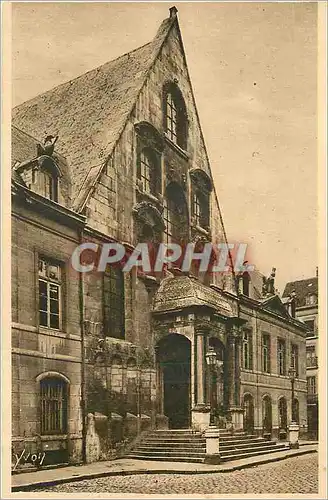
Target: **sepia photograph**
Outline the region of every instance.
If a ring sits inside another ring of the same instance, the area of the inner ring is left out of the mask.
[[[1,261],[8,278],[2,281],[2,310],[9,321],[3,354],[6,381],[3,387],[3,440],[7,440],[8,488],[11,497],[48,498],[75,494],[80,498],[167,495],[202,498],[251,495],[326,498],[325,481],[318,481],[327,464],[321,453],[326,446],[326,373],[325,314],[326,246],[319,224],[325,220],[325,163],[320,152],[320,116],[327,114],[325,100],[319,102],[324,77],[320,50],[325,2],[58,2],[3,2],[6,18],[4,66],[8,66],[8,116],[2,118],[8,142],[7,154],[3,156],[2,183],[9,203],[3,202],[8,259]]]

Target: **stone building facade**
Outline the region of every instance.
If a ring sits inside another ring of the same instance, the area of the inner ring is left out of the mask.
[[[225,272],[200,272],[195,262],[190,272],[183,272],[179,261],[160,272],[142,272],[135,267],[126,273],[118,266],[107,266],[105,272],[78,273],[72,267],[72,256],[79,243],[94,243],[100,247],[119,241],[130,254],[140,241],[156,251],[160,242],[186,244],[192,241],[200,251],[205,243],[226,244],[226,237],[183,49],[176,8],[172,7],[168,18],[163,21],[153,41],[98,68],[20,105],[13,110],[13,233],[13,449],[47,450],[48,461],[91,461],[117,455],[147,428],[207,428],[212,417],[221,427],[228,423],[251,431],[284,437],[290,418],[291,391],[288,370],[291,361],[297,368],[296,386],[297,418],[306,432],[306,369],[297,361],[304,356],[306,327],[292,317],[272,287],[272,276],[258,293],[249,273],[237,274],[229,266]],[[215,368],[207,366],[208,352],[215,353]]]
[[[304,323],[308,329],[306,339],[306,365],[307,387],[307,409],[308,433],[310,437],[318,438],[318,344],[319,340],[318,319],[318,269],[315,277],[287,283],[283,295],[285,299],[291,296],[295,297],[295,317]]]

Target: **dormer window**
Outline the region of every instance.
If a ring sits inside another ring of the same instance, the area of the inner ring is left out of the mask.
[[[305,301],[306,299],[306,305],[313,305],[317,304],[317,296],[314,294],[309,294],[308,296],[307,294]]]
[[[168,139],[185,151],[187,147],[187,116],[185,103],[180,90],[174,83],[169,83],[164,90],[164,128]]]
[[[57,202],[58,200],[58,188],[57,186],[58,182],[57,177],[55,177],[52,173],[45,171],[41,172],[39,172],[40,182],[41,194],[45,197],[53,201]]]

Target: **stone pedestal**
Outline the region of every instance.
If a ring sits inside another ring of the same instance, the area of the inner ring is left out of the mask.
[[[196,405],[192,410],[192,428],[201,432],[205,431],[209,426],[210,424],[210,407],[207,405]]]
[[[206,447],[206,454],[205,458],[204,463],[211,464],[220,464],[220,456],[219,433],[219,428],[215,426],[211,426],[205,431]]]
[[[163,414],[156,414],[156,429],[168,429],[169,425],[168,427],[169,420],[168,417]]]
[[[230,416],[231,414],[231,418],[232,426],[233,430],[241,430],[243,429],[244,421],[244,409],[239,407],[231,407],[229,411]]]
[[[288,429],[289,433],[289,445],[291,449],[298,449],[299,447],[299,425],[295,422],[291,422]]]

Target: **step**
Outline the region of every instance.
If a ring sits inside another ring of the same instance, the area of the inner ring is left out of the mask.
[[[181,457],[169,457],[171,458],[160,456],[152,456],[150,459],[148,455],[133,454],[131,454],[126,456],[126,458],[134,459],[147,460],[158,461],[179,462],[200,463],[204,463],[204,458],[199,458],[189,457],[185,458]]]
[[[284,446],[279,446],[275,448],[267,450],[259,451],[251,451],[247,453],[246,452],[238,453],[234,455],[225,456],[225,455],[221,456],[221,461],[224,462],[228,461],[237,460],[250,457],[252,456],[263,455],[272,453],[277,452],[284,451],[289,448],[287,448]]]
[[[180,454],[181,453],[189,454],[190,453],[205,453],[206,451],[206,447],[194,448],[196,447],[174,448],[163,448],[155,446],[150,448],[149,447],[141,446],[137,446],[133,451],[137,452],[148,453],[156,452],[163,453],[172,453],[172,452]]]
[[[266,451],[270,452],[272,450],[276,450],[280,448],[275,445],[267,446],[265,446],[261,445],[263,446],[253,447],[243,448],[239,448],[227,450],[220,450],[220,453],[222,457],[226,457],[237,454],[242,453],[253,453],[251,452],[257,453],[261,451]]]
[[[204,438],[194,439],[195,440],[189,439],[179,439],[168,440],[160,439],[156,439],[148,438],[148,437],[143,440],[139,442],[150,444],[159,444],[171,446],[177,446],[181,444],[200,445],[205,443],[205,439]]]
[[[163,450],[157,451],[154,450],[150,451],[143,451],[138,448],[131,453],[146,455],[149,457],[153,456],[182,457],[195,457],[200,458],[204,457],[205,453],[204,451],[199,452],[195,452],[191,450],[186,451],[188,452],[182,451],[170,450],[169,452],[168,450],[162,451]]]
[[[190,434],[201,434],[201,432],[197,430],[187,429],[158,429],[150,432],[150,433],[155,434],[175,434],[179,435]]]
[[[258,441],[246,442],[237,442],[229,444],[224,444],[220,443],[220,449],[225,450],[233,449],[239,447],[249,447],[247,448],[262,446],[271,446],[276,444],[276,443],[272,441],[260,440],[256,440]]]
[[[253,436],[255,437],[245,438],[226,439],[224,439],[220,438],[220,443],[223,445],[227,445],[237,443],[248,443],[257,442],[260,440],[264,441],[268,441],[261,437],[257,437]]]
[[[196,445],[187,443],[180,443],[177,445],[170,446],[165,443],[147,443],[141,442],[136,445],[139,448],[151,449],[155,448],[162,449],[179,449],[177,450],[184,449],[202,449],[206,448],[206,443],[201,443]]]

